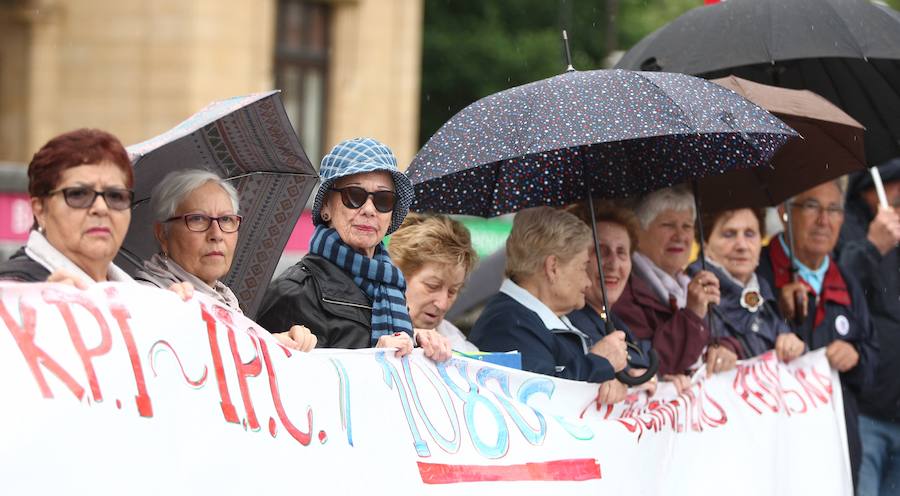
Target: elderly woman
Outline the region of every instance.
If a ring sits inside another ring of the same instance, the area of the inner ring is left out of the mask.
[[[130,161],[126,151],[117,138],[106,132],[94,129],[80,129],[54,137],[35,154],[28,168],[28,186],[35,223],[25,246],[0,266],[0,279],[27,282],[61,282],[83,287],[92,282],[113,281],[133,281],[126,273],[112,263],[124,239],[131,217],[133,175]]]
[[[797,311],[803,316],[803,323],[794,329],[809,349],[825,348],[827,358],[832,368],[840,372],[851,464],[854,481],[857,477],[861,451],[858,427],[858,410],[856,397],[873,383],[877,358],[877,347],[864,293],[858,284],[830,255],[836,244],[843,221],[845,184],[841,179],[825,183],[810,189],[789,200],[788,205],[792,210],[792,233],[794,241],[794,263],[798,269],[799,281],[792,282],[789,252],[783,233],[774,238],[763,251],[757,274],[778,290],[783,313],[791,319]],[[795,308],[794,301],[795,294],[802,300],[801,308]],[[781,206],[779,211],[786,226],[786,213]]]
[[[691,251],[696,213],[692,194],[683,188],[668,188],[651,193],[643,198],[637,206],[636,212],[640,225],[637,250],[633,256],[633,273],[613,311],[639,339],[650,340],[659,357],[659,372],[677,381],[680,388],[684,386],[683,373],[693,367],[711,342],[709,330],[704,322],[709,304],[719,304],[719,282],[715,275],[707,271],[699,272],[691,278],[684,273]],[[724,346],[709,346],[707,353],[707,369],[710,374],[735,367],[739,345],[733,339],[724,338],[720,341]]]
[[[392,235],[388,249],[391,258],[403,274],[407,282],[406,296],[413,327],[425,329],[434,329],[447,338],[454,350],[471,353],[479,351],[456,326],[443,318],[453,304],[477,260],[477,255],[472,245],[469,231],[459,222],[444,215],[431,215],[409,214],[399,229]]]
[[[776,297],[768,282],[757,277],[755,271],[759,264],[764,224],[764,211],[744,208],[707,214],[703,216],[704,225],[709,226],[704,239],[698,241],[704,244],[707,267],[720,281],[720,303],[711,309],[713,331],[733,337],[741,343],[742,352],[740,358],[751,358],[774,348],[780,360],[789,361],[803,353],[806,345],[786,326],[778,310]],[[689,267],[688,272],[694,274],[701,270],[701,262],[697,261]]]
[[[283,329],[295,324],[305,325],[317,336],[319,347],[351,348],[382,347],[396,348],[398,357],[408,354],[415,343],[421,345],[427,356],[442,362],[450,357],[451,350],[448,340],[432,329],[414,329],[405,299],[406,282],[401,272],[393,263],[383,244],[383,237],[398,229],[405,217],[414,196],[410,180],[397,169],[396,159],[388,147],[371,138],[356,138],[339,143],[323,158],[320,170],[321,183],[315,198],[312,215],[316,228],[310,242],[310,251],[298,264],[288,269],[269,286],[257,321],[268,329]]]
[[[242,217],[238,215],[239,197],[234,187],[213,173],[196,169],[188,169],[170,173],[152,189],[150,207],[155,219],[154,232],[161,251],[143,264],[143,270],[138,272],[136,280],[165,289],[189,283],[192,292],[199,292],[240,313],[239,301],[229,287],[220,281],[230,269],[238,239]],[[306,328],[295,326],[288,331],[275,335],[281,343],[296,350],[307,351],[315,346],[316,338]]]
[[[585,294],[592,285],[587,273],[592,239],[590,228],[572,214],[548,207],[538,207],[520,211],[516,216],[506,246],[506,276],[499,293],[490,300],[470,333],[470,338],[481,350],[499,352],[518,350],[522,355],[522,365],[525,370],[574,380],[601,383],[600,400],[605,403],[614,403],[624,398],[626,387],[614,379],[615,373],[626,366],[624,335],[619,331],[615,337],[592,345],[589,337],[570,322],[566,315],[585,306]]]
[[[608,306],[612,307],[621,297],[632,270],[631,257],[637,244],[638,221],[633,212],[608,201],[595,201],[593,221],[595,221],[602,264]],[[580,330],[587,334],[591,344],[598,343],[609,337],[608,341],[613,342],[620,337],[624,339],[626,333],[632,341],[637,341],[631,333],[626,324],[613,313],[608,312],[614,328],[623,331],[607,334],[606,324],[601,317],[604,311],[603,296],[600,284],[596,250],[592,248],[590,252],[590,261],[588,265],[588,276],[593,283],[586,293],[586,306],[567,315],[570,321]],[[592,221],[591,214],[587,204],[581,203],[567,209],[589,226]],[[649,340],[639,340],[639,346],[646,351],[653,345]],[[638,375],[644,371],[639,368],[631,368],[628,372]],[[632,356],[632,364],[641,363],[637,356]],[[655,390],[652,381],[647,385],[651,390]],[[650,364],[645,361],[640,365],[645,368]]]

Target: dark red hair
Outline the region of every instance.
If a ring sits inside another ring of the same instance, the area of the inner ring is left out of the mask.
[[[131,162],[125,149],[119,140],[113,135],[103,130],[83,128],[65,133],[53,138],[35,153],[28,167],[28,176],[29,180],[28,191],[31,197],[44,197],[56,188],[64,171],[70,168],[88,164],[99,164],[106,161],[115,165],[124,173],[126,187],[131,188],[134,182]]]

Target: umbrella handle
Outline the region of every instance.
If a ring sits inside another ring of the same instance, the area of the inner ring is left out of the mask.
[[[891,207],[887,199],[886,194],[880,172],[877,167],[871,167],[869,170],[871,176],[876,190],[877,196],[879,200],[879,204],[883,207]]]
[[[640,385],[652,379],[658,371],[659,364],[657,352],[651,347],[646,354],[649,360],[649,365],[646,371],[639,376],[632,376],[625,370],[616,373],[616,379],[626,385],[631,387]],[[627,346],[643,356],[643,351],[635,344],[630,342],[626,342]]]

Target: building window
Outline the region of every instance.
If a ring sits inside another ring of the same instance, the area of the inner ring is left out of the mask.
[[[312,163],[317,168],[323,153],[324,140],[329,38],[328,26],[330,15],[330,5],[319,1],[301,0],[279,0],[278,5],[275,53],[275,76],[276,86],[281,89],[287,114],[299,135],[302,144]]]

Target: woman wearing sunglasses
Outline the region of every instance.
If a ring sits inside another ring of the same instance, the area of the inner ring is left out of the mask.
[[[26,245],[0,266],[0,279],[24,282],[63,282],[83,288],[91,282],[114,281],[133,281],[126,273],[112,263],[124,239],[131,217],[133,175],[129,157],[118,139],[109,133],[94,129],[80,129],[54,137],[36,153],[28,166],[29,190],[35,222]]]
[[[401,225],[414,198],[413,188],[408,178],[397,170],[396,158],[388,147],[371,138],[356,138],[339,143],[323,158],[320,170],[321,183],[315,198],[312,215],[316,229],[310,241],[310,252],[297,264],[287,270],[271,284],[263,300],[258,322],[268,329],[284,329],[297,323],[310,328],[317,338],[319,347],[343,348],[396,347],[398,356],[408,355],[415,343],[422,346],[427,356],[442,361],[450,357],[450,342],[434,330],[414,330],[404,294],[406,283],[401,272],[392,262],[382,242],[385,235],[393,232]]]
[[[239,196],[234,187],[214,173],[197,169],[187,169],[170,173],[151,191],[150,207],[155,219],[154,232],[161,251],[143,263],[143,270],[136,275],[136,280],[162,288],[172,288],[189,283],[190,293],[199,292],[240,313],[239,300],[229,287],[219,280],[230,271],[242,218],[239,214]],[[308,351],[315,346],[316,338],[303,326],[295,326],[287,331],[276,335],[283,344],[297,350]]]

